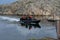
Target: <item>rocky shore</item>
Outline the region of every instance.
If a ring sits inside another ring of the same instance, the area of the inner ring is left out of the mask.
[[[18,16],[25,15],[31,15],[40,16],[44,18],[45,20],[45,18],[49,18],[49,17],[53,19],[53,15],[54,17],[58,16],[56,17],[60,19],[59,14],[60,16],[60,5],[59,7],[60,1],[58,0],[52,0],[54,1],[50,0],[51,1],[47,0],[17,0],[17,1],[12,3],[8,5],[0,5],[0,15],[14,15]]]

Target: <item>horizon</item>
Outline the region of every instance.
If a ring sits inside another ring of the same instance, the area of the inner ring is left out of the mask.
[[[9,4],[16,1],[18,0],[0,0],[0,4]]]

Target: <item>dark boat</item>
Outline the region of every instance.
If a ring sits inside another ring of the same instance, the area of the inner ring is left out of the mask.
[[[20,20],[20,23],[23,24],[28,24],[32,25],[39,24],[40,20]]]
[[[56,22],[56,20],[52,20],[48,19],[49,22]]]
[[[27,29],[28,25],[30,29],[33,25],[35,29],[37,27],[40,28],[42,27],[39,25],[40,20],[33,19],[31,20],[26,19],[28,20],[21,20],[20,18],[20,23],[22,26],[26,26]]]

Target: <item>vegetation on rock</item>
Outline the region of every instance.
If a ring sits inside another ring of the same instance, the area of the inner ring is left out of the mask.
[[[13,15],[21,15],[25,14],[26,15],[54,15],[59,16],[60,14],[60,0],[17,0],[17,1],[8,5],[0,5],[0,14],[4,14]]]

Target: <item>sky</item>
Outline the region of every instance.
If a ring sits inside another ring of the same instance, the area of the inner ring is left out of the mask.
[[[17,0],[0,0],[0,4],[8,4],[13,2]]]

